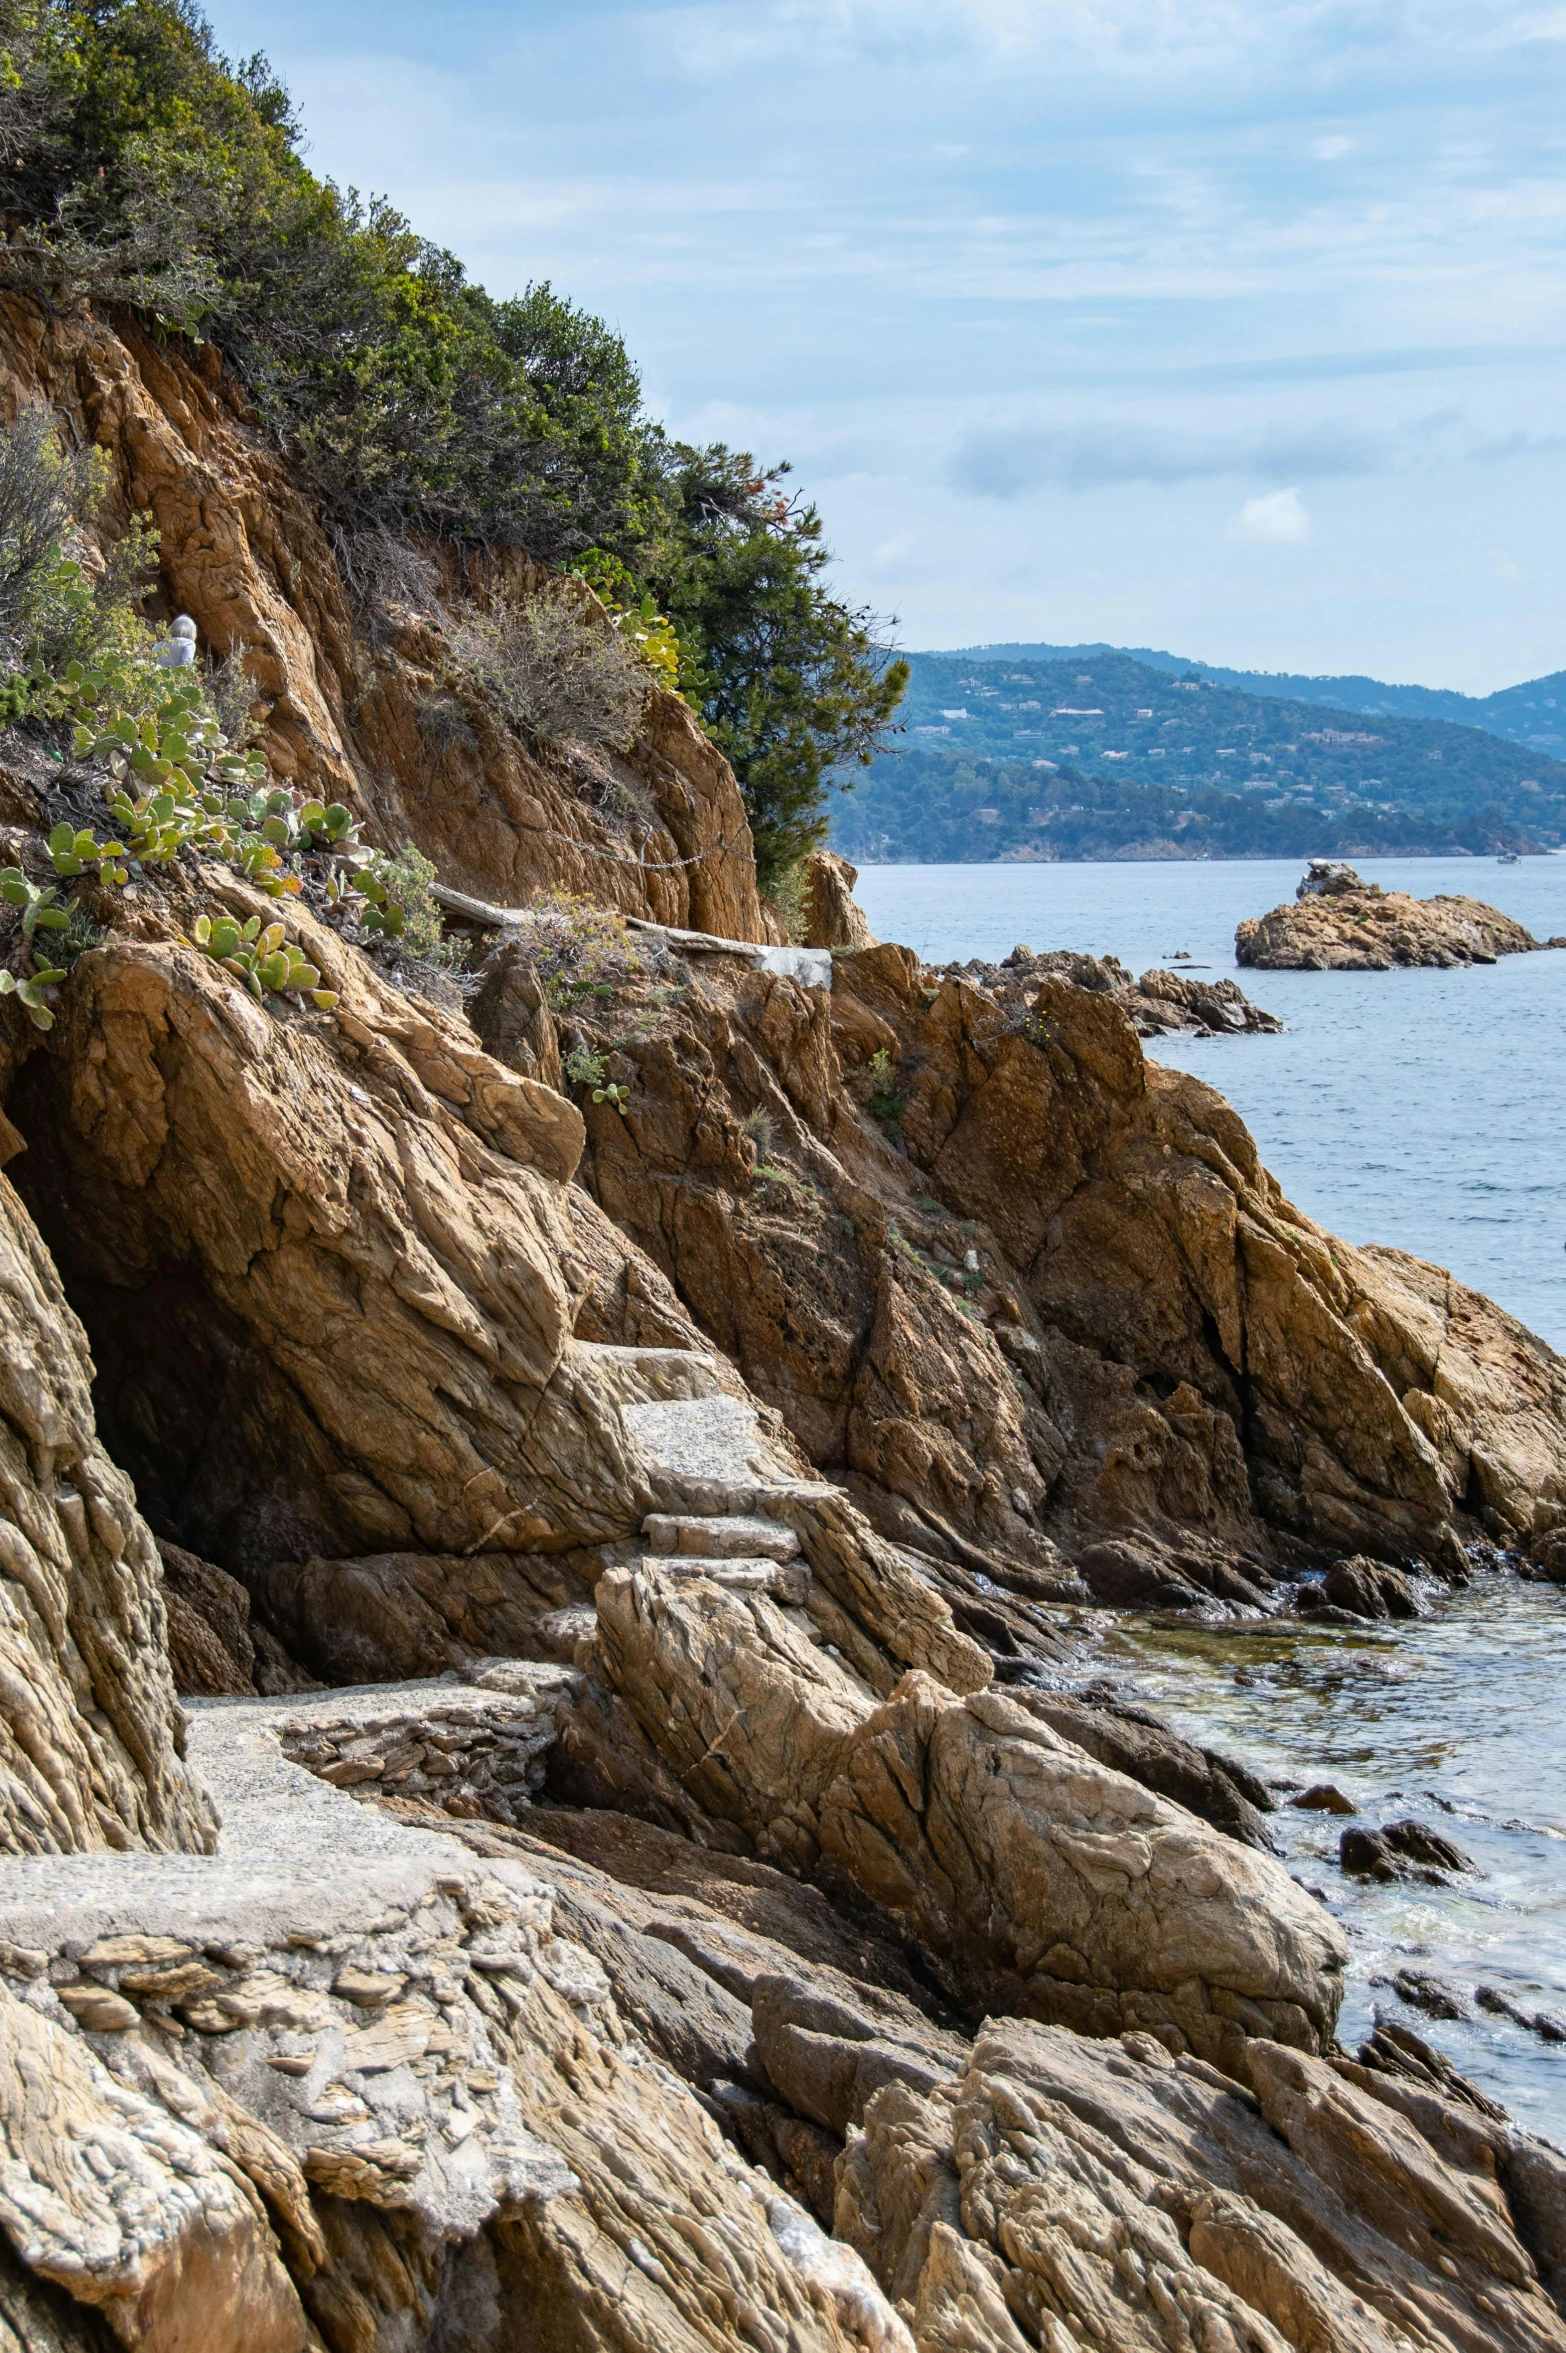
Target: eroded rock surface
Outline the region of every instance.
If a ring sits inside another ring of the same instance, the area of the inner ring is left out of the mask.
[[[13,1110],[33,1146],[23,1177],[91,1320],[101,1376],[120,1404],[111,1431],[150,1505],[188,1547],[241,1574],[284,1558],[349,1557],[379,1551],[558,1547],[631,1528],[638,1496],[614,1409],[621,1375],[612,1353],[576,1343],[571,1327],[589,1279],[574,1246],[580,1216],[565,1188],[582,1134],[575,1110],[551,1089],[502,1069],[431,1008],[423,1013],[377,982],[341,942],[299,916],[321,965],[348,983],[336,1014],[277,1019],[191,950],[171,943],[116,942],[82,956],[53,1051],[30,1064]],[[163,1346],[149,1356],[142,1336],[155,1327]]]
[[[805,944],[813,948],[860,949],[875,944],[867,919],[852,897],[858,871],[849,862],[831,851],[816,851],[804,863]]]
[[[622,2021],[601,1965],[558,1927],[551,1888],[516,1860],[478,1862],[451,1843],[376,1817],[281,1755],[278,1705],[212,1701],[198,1712],[193,1749],[225,1817],[221,1852],[183,1865],[150,1856],[108,1875],[89,1858],[0,1866],[1,2229],[32,2274],[61,2288],[83,2317],[56,2340],[71,2353],[96,2352],[95,2313],[133,2353],[180,2353],[205,2342],[252,2353],[446,2346],[496,2353],[526,2344],[806,2348],[905,2343],[894,2314],[848,2249],[826,2262],[816,2232],[776,2179],[755,2173],[675,2074]],[[330,1723],[358,1694],[298,1703]],[[452,1704],[431,1687],[422,1721]]]
[[[962,1699],[927,1674],[909,1673],[879,1705],[848,1669],[812,1647],[769,1599],[660,1577],[648,1571],[612,1573],[598,1592],[598,1619],[607,1675],[678,1780],[708,1815],[743,1829],[761,1855],[807,1873],[829,1861],[886,1911],[910,1920],[922,1944],[951,1963],[971,2008],[1017,2008],[1102,2033],[1155,2022],[1205,2058],[1226,2059],[1250,2031],[1317,2048],[1335,2025],[1346,1948],[1333,1921],[1268,1857],[1247,1851],[1059,1736],[1021,1701],[991,1689]]]
[[[1086,2342],[1128,2353],[1211,2344],[1260,2353],[1392,2353],[1392,2347],[1555,2348],[1566,2340],[1529,2243],[1528,2148],[1428,2101],[1414,2123],[1381,2078],[1264,2042],[1253,2047],[1249,2089],[1228,2083],[1140,2035],[1093,2045],[1049,2028],[1008,2021],[984,2030],[963,2070],[929,2093],[891,2084],[869,2099],[839,2173],[837,2225],[912,2317],[919,2348],[1040,2346],[1064,2353]],[[1537,2249],[1547,2267],[1559,2254],[1554,2235]]]
[[[569,1032],[604,1049],[625,1107],[587,1105],[584,1174],[609,1216],[661,1267],[699,1324],[826,1472],[843,1478],[883,1535],[952,1570],[989,1621],[997,1655],[1028,1655],[1038,1641],[1017,1603],[1095,1597],[1114,1606],[1256,1606],[1303,1567],[1357,1554],[1463,1574],[1463,1543],[1481,1535],[1539,1552],[1566,1521],[1566,1373],[1554,1353],[1443,1272],[1395,1252],[1344,1246],[1286,1201],[1227,1104],[1200,1080],[1146,1062],[1116,997],[1046,972],[1010,1010],[989,988],[924,971],[905,950],[886,946],[835,959],[831,1000],[712,958],[678,1004],[646,1005],[633,985],[602,1015],[573,1007]]]
[[[1236,960],[1243,966],[1270,969],[1373,971],[1413,966],[1457,967],[1495,962],[1499,956],[1564,944],[1537,940],[1523,926],[1482,901],[1461,894],[1439,894],[1425,901],[1363,881],[1351,867],[1336,867],[1318,884],[1314,868],[1300,885],[1296,902],[1283,904],[1261,917],[1242,921],[1236,929]]]

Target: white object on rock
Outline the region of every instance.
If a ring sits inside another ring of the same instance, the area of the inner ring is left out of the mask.
[[[197,626],[192,617],[182,613],[176,617],[171,625],[169,637],[156,647],[155,660],[160,666],[172,668],[194,665],[196,653]]]
[[[829,950],[786,945],[766,948],[756,956],[758,970],[791,978],[803,987],[830,990],[832,986],[832,958]]]

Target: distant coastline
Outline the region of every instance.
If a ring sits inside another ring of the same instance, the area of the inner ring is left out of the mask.
[[[1007,851],[987,857],[852,854],[835,835],[829,846],[863,870],[880,867],[962,865],[1014,866],[1119,863],[1128,864],[1263,863],[1293,856],[1294,852],[1269,848],[1223,851],[1184,847],[1173,843],[1107,849]],[[1449,847],[1431,848],[1402,843],[1392,845],[1361,843],[1357,846],[1311,845],[1300,850],[1299,857],[1432,858],[1471,866],[1507,862],[1502,853]],[[1556,848],[1532,847],[1514,854],[1521,859],[1561,858],[1566,852]]]
[[[897,746],[839,781],[846,789],[832,804],[832,846],[855,863],[1047,863],[1106,860],[1528,855],[1566,845],[1566,764],[1543,748],[1442,718],[1346,710],[1280,695],[1245,692],[1108,651],[1060,661],[913,654]]]

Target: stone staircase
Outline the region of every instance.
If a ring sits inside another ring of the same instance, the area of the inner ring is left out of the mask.
[[[742,1399],[722,1394],[629,1404],[623,1413],[658,1505],[642,1522],[648,1549],[639,1561],[643,1571],[674,1579],[701,1579],[734,1591],[765,1593],[790,1608],[805,1603],[812,1577],[797,1532],[782,1514],[789,1508],[838,1494],[829,1483],[798,1479],[771,1459],[754,1407]]]
[[[700,1577],[731,1590],[766,1592],[789,1606],[803,1603],[809,1588],[810,1569],[800,1556],[800,1538],[789,1525],[757,1514],[747,1512],[730,1514],[654,1513],[647,1516],[643,1531],[650,1545],[642,1567],[676,1578]]]

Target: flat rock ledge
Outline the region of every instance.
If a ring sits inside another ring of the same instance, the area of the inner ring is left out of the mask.
[[[906,2335],[857,2256],[830,2246],[804,2209],[738,2155],[685,2085],[625,2029],[600,1962],[555,1927],[556,1891],[519,1857],[481,1858],[350,1794],[350,1788],[421,1775],[443,1789],[525,1786],[576,1678],[562,1668],[506,1661],[498,1690],[441,1681],[192,1706],[188,1759],[223,1820],[216,1853],[29,1857],[0,1861],[0,2229],[24,2269],[0,2259],[0,2342],[33,2353],[101,2353],[100,2319],[133,2353],[300,2353],[441,2343],[491,2353],[521,2342],[504,2318],[509,2296],[538,2308],[538,2270],[555,2278],[590,2342],[684,2342],[714,2287],[686,2258],[682,2224],[718,2233],[733,2299],[777,2321],[766,2343],[840,2348],[839,2310],[864,2317],[867,2341],[906,2349]]]

